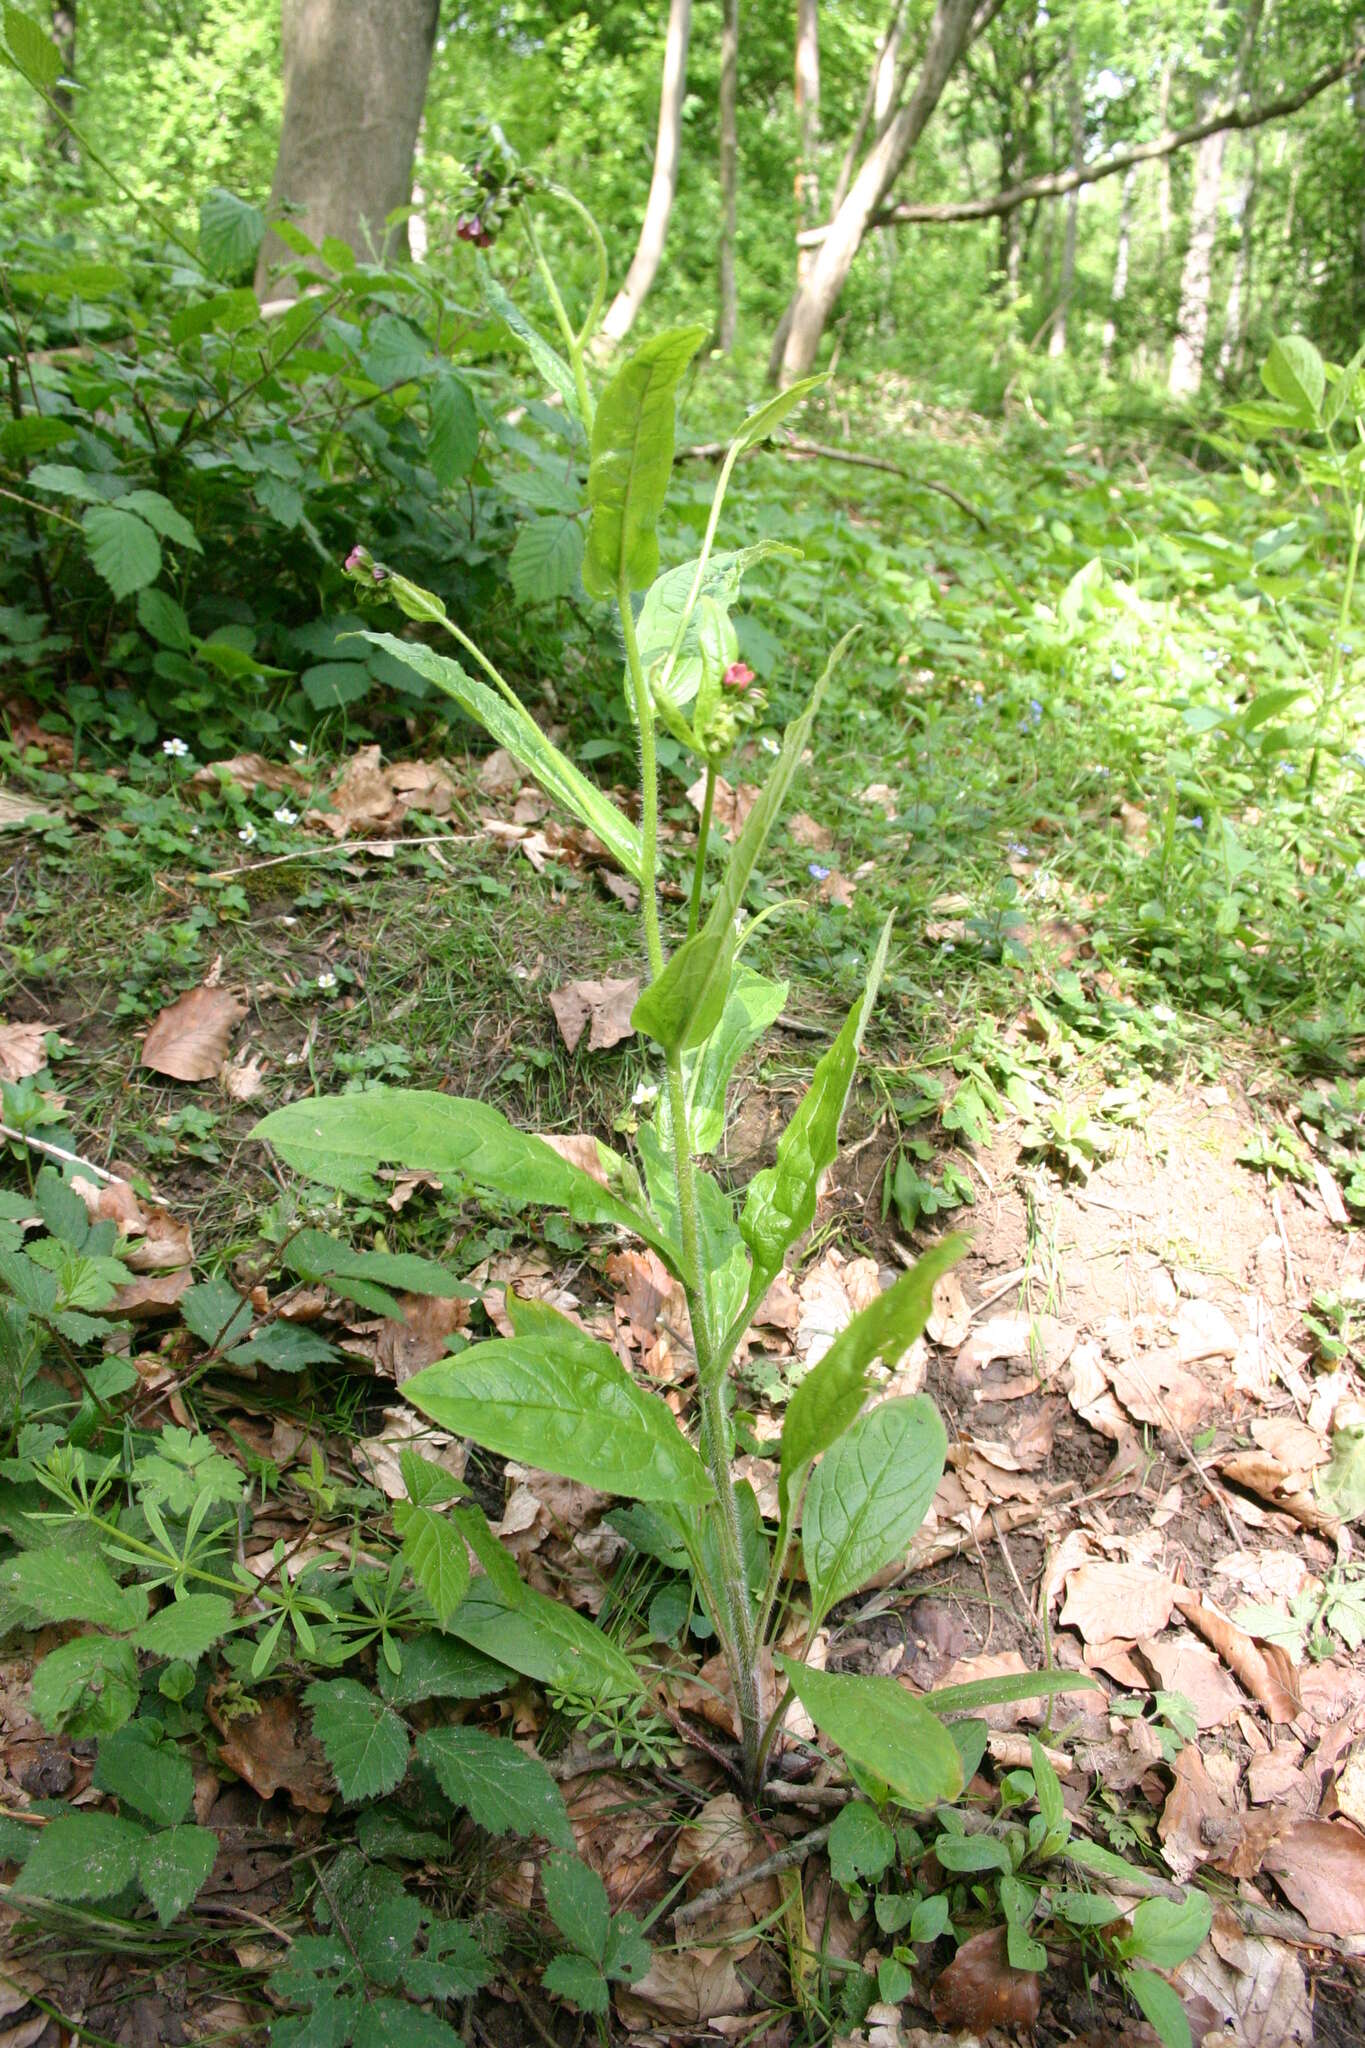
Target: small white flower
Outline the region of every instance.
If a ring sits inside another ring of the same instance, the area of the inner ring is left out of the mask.
[[[631,1098],[631,1104],[635,1107],[644,1107],[657,1099],[659,1094],[659,1086],[642,1080],[636,1085]]]
[[[165,755],[172,758],[185,758],[189,753],[189,746],[182,738],[173,737],[162,742],[162,750]]]
[[[1365,879],[1365,857],[1355,862],[1354,871],[1355,878]]]
[[[291,738],[288,743],[291,752],[300,757],[306,754],[307,749],[305,744]]]
[[[775,737],[765,733],[760,738],[759,744],[764,751],[776,756],[780,750],[779,743]]]
[[[1156,1022],[1165,1025],[1175,1022],[1175,1012],[1168,1006],[1163,1003],[1159,1002],[1152,1006],[1151,1015]]]
[[[279,824],[285,826],[292,826],[298,822],[298,813],[287,805],[281,805],[273,811],[273,819]]]
[[[337,976],[329,970],[319,974],[316,979],[316,984],[319,990],[330,991],[337,987]]]
[[[248,823],[238,830],[237,836],[242,843],[249,846],[255,843],[257,839],[257,829],[253,824]]]

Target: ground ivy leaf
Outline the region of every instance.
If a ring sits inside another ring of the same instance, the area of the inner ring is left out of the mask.
[[[388,1793],[399,1783],[407,1767],[409,1748],[408,1730],[392,1709],[358,1681],[345,1678],[311,1683],[304,1696],[314,1716],[314,1727],[344,1798],[350,1803]]]
[[[186,1909],[210,1875],[219,1850],[218,1836],[210,1829],[193,1825],[174,1826],[143,1840],[138,1859],[138,1877],[164,1928]]]
[[[525,1753],[508,1739],[494,1737],[474,1728],[430,1729],[418,1738],[417,1756],[431,1768],[446,1795],[455,1804],[467,1809],[477,1824],[493,1834],[513,1833],[529,1837],[543,1837],[559,1848],[573,1849],[573,1835],[559,1789],[541,1760]]]

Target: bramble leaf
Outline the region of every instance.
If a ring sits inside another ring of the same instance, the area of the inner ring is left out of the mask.
[[[514,1742],[466,1726],[430,1729],[418,1737],[417,1755],[433,1772],[446,1796],[456,1805],[467,1809],[476,1823],[490,1833],[545,1838],[558,1848],[573,1849],[574,1839],[560,1790],[542,1761],[522,1751]]]
[[[365,1686],[352,1679],[341,1678],[329,1681],[314,1681],[303,1695],[313,1714],[314,1728],[345,1800],[352,1804],[391,1791],[404,1776],[409,1756],[408,1731],[398,1716]]]

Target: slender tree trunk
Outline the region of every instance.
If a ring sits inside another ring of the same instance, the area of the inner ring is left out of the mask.
[[[406,230],[385,230],[386,216],[410,202],[415,143],[425,98],[440,0],[388,0],[384,8],[356,5],[353,0],[283,0],[285,110],[270,203],[273,216],[288,208],[297,225],[316,243],[335,236],[359,255],[387,260],[407,245]],[[276,236],[267,235],[257,272],[257,293],[265,294],[272,269],[292,257]]]
[[[1239,220],[1240,237],[1226,304],[1223,333],[1216,371],[1222,383],[1235,378],[1239,367],[1250,301],[1251,266],[1259,147],[1259,138],[1253,135],[1246,174],[1242,182],[1236,209]]]
[[[1101,352],[1101,375],[1106,378],[1110,375],[1118,322],[1126,299],[1129,274],[1131,221],[1136,172],[1131,167],[1124,175],[1121,191],[1115,259],[1109,311],[1103,330]]]
[[[47,115],[48,143],[52,153],[66,163],[74,166],[80,158],[74,136],[60,115],[70,116],[73,110],[73,99],[70,81],[75,79],[77,56],[77,0],[54,0],[51,15],[51,33],[61,55],[62,72],[52,91],[52,99],[57,112]]]
[[[1173,220],[1170,158],[1163,158],[1159,161],[1157,190],[1158,264],[1164,265],[1171,238]],[[1170,104],[1176,59],[1173,53],[1167,59],[1160,73],[1157,116],[1158,133],[1163,133],[1168,129]]]
[[[830,218],[837,214],[846,196],[870,126],[876,140],[884,130],[895,104],[897,71],[907,0],[895,0],[893,10],[876,55],[858,118],[844,154],[830,203]]]
[[[819,224],[819,203],[820,89],[818,0],[797,0],[794,93],[799,139],[799,161],[795,181],[795,208],[798,233]],[[797,280],[804,280],[813,262],[812,252],[797,244]]]
[[[1172,345],[1168,382],[1169,394],[1176,399],[1192,399],[1200,389],[1210,321],[1214,254],[1221,200],[1222,174],[1227,134],[1222,130],[1201,140],[1195,152],[1189,238],[1182,267],[1177,329]],[[1234,72],[1233,97],[1239,96],[1247,79],[1262,9],[1262,0],[1250,0]],[[1217,104],[1217,90],[1210,94],[1210,105]]]
[[[1049,343],[1049,355],[1056,360],[1066,354],[1068,321],[1072,298],[1074,294],[1080,191],[1078,186],[1068,196],[1064,233],[1061,275],[1056,314]],[[1085,158],[1084,108],[1073,43],[1068,46],[1066,78],[1066,96],[1073,168],[1081,169]]]
[[[786,384],[810,373],[825,329],[868,228],[924,130],[971,35],[977,0],[937,0],[916,84],[909,101],[900,106],[862,164],[833,220],[804,282],[797,286],[781,350],[775,346],[769,367],[770,378]]]
[[[637,245],[624,283],[608,309],[597,340],[598,354],[607,354],[629,331],[659,270],[677,185],[691,18],[691,0],[670,0],[663,65],[658,126],[652,177]]]
[[[734,345],[737,326],[737,297],[735,263],[738,167],[737,130],[737,82],[739,35],[739,0],[723,0],[723,11],[719,92],[719,175],[721,195],[721,227],[718,252],[718,294],[719,304],[716,345],[727,354]]]

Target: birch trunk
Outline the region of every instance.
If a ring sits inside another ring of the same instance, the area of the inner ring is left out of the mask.
[[[659,269],[676,191],[680,154],[682,118],[691,23],[691,0],[670,0],[665,46],[658,126],[652,177],[637,245],[624,283],[609,307],[597,339],[597,354],[607,354],[628,333]]]
[[[1110,375],[1118,322],[1126,299],[1129,273],[1132,206],[1136,177],[1135,169],[1130,168],[1124,175],[1121,191],[1115,259],[1109,311],[1103,330],[1101,352],[1101,375],[1106,378]]]
[[[1057,304],[1049,345],[1049,356],[1057,360],[1066,354],[1069,312],[1074,293],[1080,193],[1078,186],[1068,196],[1064,233],[1061,274]],[[1072,165],[1077,171],[1083,166],[1085,157],[1084,110],[1073,43],[1067,49],[1066,94]]]
[[[1226,130],[1205,137],[1197,146],[1194,161],[1189,239],[1182,267],[1177,328],[1172,345],[1167,389],[1173,398],[1187,400],[1197,395],[1201,385],[1210,322],[1214,256],[1221,199],[1222,173],[1227,137]],[[1262,10],[1262,0],[1251,0],[1237,56],[1232,95],[1241,95],[1250,65]],[[1217,104],[1217,92],[1210,94],[1210,104]]]
[[[1227,382],[1236,376],[1240,361],[1250,299],[1251,264],[1258,167],[1258,138],[1252,137],[1247,173],[1242,182],[1236,209],[1239,219],[1240,237],[1225,309],[1224,326],[1216,370],[1221,382]]]
[[[795,209],[798,233],[819,224],[819,190],[820,92],[818,0],[797,0],[794,95],[799,137],[799,162],[795,182]],[[797,244],[797,281],[803,281],[813,262],[813,253]]]
[[[739,34],[739,0],[724,0],[719,87],[719,178],[721,194],[721,225],[718,252],[718,316],[716,346],[726,354],[734,345],[737,326],[737,295],[735,261],[738,167],[737,132],[737,81]]]

